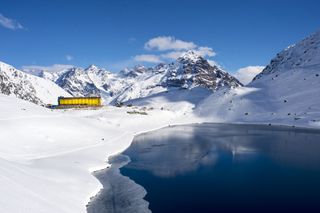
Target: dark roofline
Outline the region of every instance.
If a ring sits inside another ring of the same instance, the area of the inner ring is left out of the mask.
[[[98,97],[64,97],[60,96],[60,97],[57,98],[60,99],[94,99],[98,98],[101,99],[101,97],[96,96]]]

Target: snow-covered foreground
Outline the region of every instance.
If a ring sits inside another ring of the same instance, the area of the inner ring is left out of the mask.
[[[91,197],[101,189],[101,184],[90,172],[107,166],[106,160],[109,156],[122,151],[129,146],[135,134],[173,124],[182,123],[200,122],[201,120],[194,117],[165,110],[147,110],[148,115],[134,114],[128,114],[127,111],[132,111],[132,108],[123,108],[107,107],[97,110],[83,110],[51,111],[31,103],[7,96],[0,95],[0,125],[1,135],[0,158],[0,175],[1,193],[0,208],[1,212],[78,212],[86,212],[86,205]]]
[[[208,121],[217,122],[277,123],[301,126],[318,127],[320,115],[317,101],[304,101],[311,89],[292,97],[286,96],[287,103],[283,101],[283,94],[266,99],[266,95],[275,90],[262,90],[258,88],[249,88],[243,87],[226,92],[222,90],[206,98],[204,92],[181,90],[175,97],[190,97],[190,100],[199,100],[193,103],[184,99],[172,102],[169,97],[170,92],[162,96],[154,96],[149,99],[133,102],[137,104],[148,105],[147,107],[125,107],[121,108],[111,107],[105,107],[98,110],[50,110],[22,100],[12,97],[0,95],[0,125],[1,135],[0,158],[0,175],[1,193],[0,208],[1,212],[86,212],[86,205],[92,197],[103,187],[91,173],[107,166],[107,158],[112,155],[121,152],[129,146],[133,138],[137,134],[173,124],[191,123]],[[146,108],[147,115],[126,113],[134,111],[138,112]],[[276,84],[271,87],[277,89]]]

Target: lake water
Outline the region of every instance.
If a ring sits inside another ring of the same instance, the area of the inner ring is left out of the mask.
[[[137,136],[130,147],[121,154],[113,157],[109,160],[113,163],[111,168],[95,173],[97,177],[105,187],[88,207],[88,213],[117,212],[133,213],[138,212],[184,213],[193,212],[197,213],[206,212],[320,212],[320,131],[287,127],[281,127],[257,125],[205,124],[194,125],[172,126]]]

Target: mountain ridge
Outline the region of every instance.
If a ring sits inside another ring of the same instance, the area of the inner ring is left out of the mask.
[[[125,68],[118,73],[113,73],[90,64],[86,69],[74,67],[61,73],[59,77],[52,80],[58,85],[69,93],[74,96],[101,96],[107,104],[114,104],[118,102],[125,102],[133,99],[142,98],[158,93],[163,92],[171,88],[191,89],[197,87],[202,87],[214,91],[222,87],[234,88],[242,85],[235,77],[215,66],[211,66],[206,59],[192,51],[188,51],[180,56],[175,62],[166,64],[161,63],[153,67],[146,67],[142,65],[137,65],[132,68]]]

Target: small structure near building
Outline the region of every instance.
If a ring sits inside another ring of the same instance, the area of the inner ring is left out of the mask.
[[[98,107],[102,106],[102,104],[101,97],[59,97],[58,100],[58,107],[60,108],[64,108],[81,107]]]

